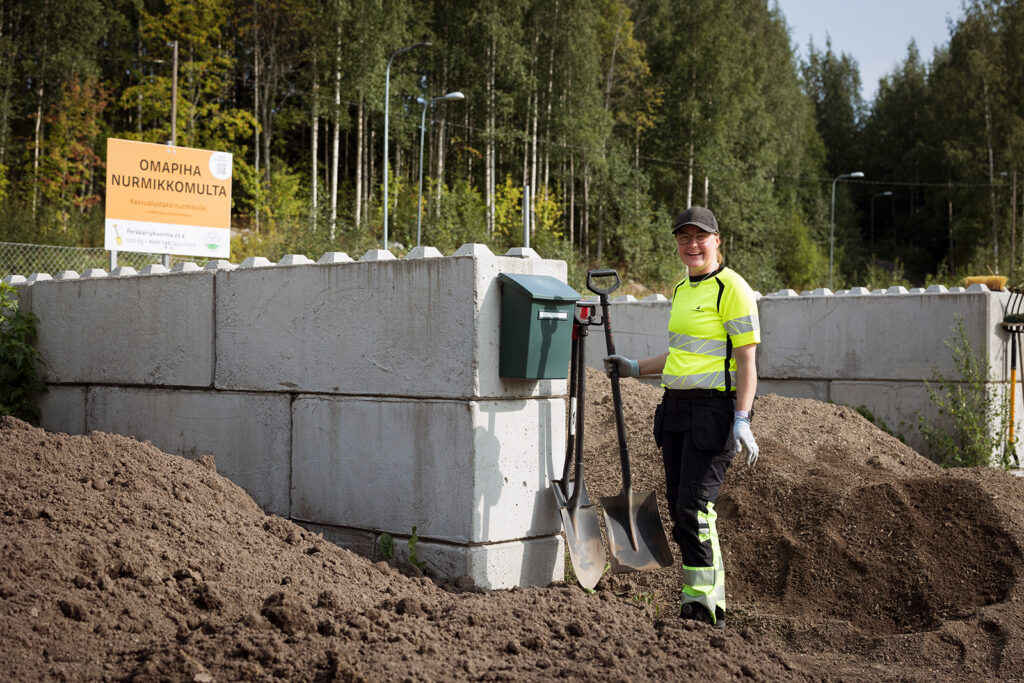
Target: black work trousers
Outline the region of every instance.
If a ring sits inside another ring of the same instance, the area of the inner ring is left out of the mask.
[[[708,512],[707,504],[715,502],[733,453],[725,450],[731,433],[735,402],[734,395],[681,397],[666,393],[655,415],[655,438],[662,451],[666,480],[666,497],[673,524],[672,535],[681,550],[683,564],[692,567],[709,567],[714,565],[712,544],[706,528],[702,529],[698,513],[705,518]]]

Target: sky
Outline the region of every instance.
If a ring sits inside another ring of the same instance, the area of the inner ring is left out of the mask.
[[[931,64],[934,47],[949,43],[948,17],[957,21],[962,15],[961,0],[776,0],[790,30],[790,38],[802,60],[806,57],[808,41],[812,36],[816,48],[821,49],[825,44],[826,34],[831,37],[833,52],[850,54],[858,63],[864,101],[873,101],[880,77],[892,72],[904,59],[910,40],[915,38],[923,64]]]

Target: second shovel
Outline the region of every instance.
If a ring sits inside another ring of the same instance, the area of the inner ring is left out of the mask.
[[[617,495],[600,499],[611,558],[611,569],[615,574],[670,566],[674,561],[662,523],[654,491],[634,492],[631,487],[631,476],[618,373],[614,371],[610,375],[623,481],[622,491]],[[587,288],[600,296],[608,356],[615,354],[609,314],[609,294],[619,287],[620,281],[616,270],[593,270],[588,273]],[[614,276],[614,283],[606,288],[598,287],[594,279]]]

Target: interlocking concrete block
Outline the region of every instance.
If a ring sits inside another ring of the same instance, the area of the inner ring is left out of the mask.
[[[882,381],[866,382],[836,381],[831,383],[831,398],[835,403],[855,408],[863,405],[889,430],[901,436],[910,447],[920,452],[927,453],[927,446],[919,430],[918,413],[937,426],[948,425],[930,399],[925,385],[920,382],[898,382]]]
[[[25,276],[17,274],[13,274],[5,277],[3,280],[4,283],[10,285],[27,284],[27,279]]]
[[[538,253],[533,249],[529,247],[524,247],[515,247],[511,248],[506,252],[505,256],[519,258],[530,258],[539,259],[540,257]]]
[[[361,262],[374,262],[395,260],[396,258],[390,250],[378,249],[374,249],[366,252],[359,260]]]
[[[237,268],[237,265],[230,262],[230,261],[223,259],[215,259],[208,262],[204,268],[206,270],[233,270]]]
[[[345,263],[351,263],[355,261],[345,252],[325,252],[316,262],[320,264]]]
[[[497,276],[500,271],[550,274],[565,280],[565,262],[492,257],[485,259],[470,257],[424,258],[322,265],[316,268],[274,269],[244,269],[217,273],[217,350],[216,387],[231,390],[306,391],[342,394],[458,398],[564,394],[566,380],[506,381],[499,377],[500,287]]]
[[[433,258],[442,257],[443,255],[438,248],[426,246],[417,246],[412,249],[405,255],[404,259]]]
[[[137,270],[130,266],[118,266],[113,269],[110,274],[111,277],[119,277],[132,276],[137,274]]]
[[[77,279],[80,277],[77,271],[72,270],[68,269],[59,271],[54,277],[55,280],[66,280]]]
[[[218,472],[245,489],[265,511],[282,516],[288,516],[290,477],[290,400],[288,396],[247,393],[111,387],[90,387],[87,400],[86,429],[126,435],[151,442],[159,449],[193,459],[209,454],[214,456]]]
[[[33,273],[27,277],[27,284],[33,284],[36,282],[50,280],[53,278],[47,273]]]
[[[156,275],[170,273],[169,269],[161,264],[149,264],[144,266],[140,272],[141,275]]]
[[[310,264],[314,263],[313,261],[304,255],[300,254],[289,254],[284,256],[279,260],[277,265],[283,266],[300,265]]]
[[[438,543],[420,538],[415,547],[417,559],[426,562],[427,566],[441,577],[454,578],[465,576],[476,586],[492,590],[534,586],[545,586],[564,577],[564,546],[560,535],[542,537],[494,544],[467,546]],[[395,556],[404,561],[408,561],[409,553],[407,538],[395,536]]]
[[[187,261],[176,263],[171,269],[171,273],[188,273],[197,272],[203,270],[199,265],[194,262]]]
[[[32,285],[30,309],[38,318],[38,348],[45,362],[41,372],[43,381],[53,384],[127,384],[140,385],[211,386],[213,378],[213,276],[209,272],[171,277],[132,277],[41,281]]]
[[[296,520],[296,522],[311,532],[319,534],[326,540],[332,543],[362,556],[376,561],[384,559],[379,550],[378,543],[379,534],[369,531],[326,525],[313,524]]]
[[[1002,315],[1000,294],[979,293],[959,297],[907,296],[874,296],[853,300],[849,297],[767,298],[760,302],[759,311],[762,329],[762,342],[758,354],[759,377],[770,379],[922,380],[931,376],[934,367],[947,374],[955,371],[950,352],[943,341],[952,338],[957,316],[962,317],[972,347],[998,368],[1004,361],[1005,335],[998,326]]]
[[[668,322],[672,305],[666,298],[661,300],[648,300],[618,303],[614,302],[609,305],[609,314],[616,353],[634,359],[646,358],[664,353],[668,350]],[[594,326],[589,328],[586,339],[585,358],[587,366],[603,370],[602,358],[608,354],[603,326]],[[603,314],[598,306],[599,316]]]
[[[84,434],[86,430],[85,418],[86,396],[86,386],[50,386],[47,391],[40,395],[38,404],[40,409],[40,426],[49,432],[61,432],[69,434]]]
[[[107,273],[104,269],[100,268],[89,268],[82,272],[80,277],[84,279],[95,278],[102,278],[107,277]]]
[[[271,261],[265,257],[248,257],[242,261],[239,267],[244,269],[268,267],[274,265]]]
[[[757,386],[757,395],[775,394],[791,398],[807,398],[825,402],[830,400],[829,391],[830,381],[792,380],[776,380],[759,378]]]
[[[476,402],[350,398],[301,395],[293,403],[292,440],[292,518],[311,523],[408,534],[415,524],[421,536],[458,544],[500,542],[554,534],[560,530],[560,520],[549,480],[560,478],[564,454],[565,405],[563,399],[538,399]]]

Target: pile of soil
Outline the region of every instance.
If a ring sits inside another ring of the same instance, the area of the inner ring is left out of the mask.
[[[680,574],[677,566],[640,574],[605,575],[592,596],[572,584],[484,593],[461,582],[431,580],[410,566],[372,563],[286,520],[263,513],[246,493],[216,472],[212,457],[189,461],[126,437],[94,432],[83,437],[48,433],[11,418],[0,418],[0,627],[0,678],[8,680],[473,680],[750,678],[773,680],[848,678],[909,679],[945,677],[1024,678],[1024,628],[1020,572],[1024,514],[1024,481],[995,470],[941,470],[845,407],[768,395],[757,400],[754,427],[763,455],[754,468],[732,466],[718,503],[729,603],[729,627],[723,632],[677,618]],[[596,371],[587,378],[587,486],[592,497],[617,494],[621,484],[608,380]],[[635,490],[656,490],[664,509],[662,465],[650,434],[650,419],[661,391],[629,379],[622,384]]]

